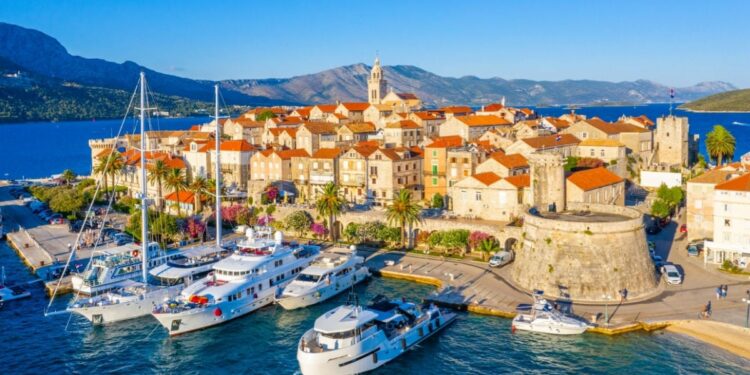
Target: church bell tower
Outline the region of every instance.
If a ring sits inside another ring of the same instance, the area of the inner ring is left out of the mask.
[[[380,65],[380,61],[378,57],[376,57],[370,76],[368,80],[368,100],[370,104],[380,104],[381,99],[386,89],[386,82],[382,75],[382,69]]]

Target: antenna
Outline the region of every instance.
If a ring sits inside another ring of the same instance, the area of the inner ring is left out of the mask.
[[[215,165],[215,173],[216,205],[215,209],[216,213],[216,241],[217,249],[221,247],[222,232],[221,199],[221,190],[222,182],[220,158],[220,146],[222,134],[220,119],[224,117],[219,117],[219,85],[218,83],[214,85],[215,90],[215,109],[213,118],[215,119],[215,146],[216,150]]]
[[[674,88],[670,88],[670,95],[669,110],[669,114],[670,118],[672,116],[673,106],[673,102],[675,94],[674,92]]]

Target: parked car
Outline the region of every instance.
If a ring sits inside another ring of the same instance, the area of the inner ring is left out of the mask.
[[[695,257],[699,256],[700,252],[700,251],[697,245],[693,244],[689,244],[687,247],[687,252],[688,256],[695,256]]]
[[[56,213],[50,209],[47,209],[40,212],[38,216],[43,220],[46,221],[50,219],[48,218]]]
[[[51,221],[59,218],[63,218],[63,216],[62,215],[58,213],[53,213],[55,214],[49,215],[46,219],[47,221]]]
[[[662,272],[667,283],[671,285],[677,285],[681,284],[683,280],[683,276],[675,265],[671,264],[667,264],[662,267]]]
[[[489,263],[490,267],[500,267],[509,263],[513,260],[513,254],[507,250],[498,252],[490,258]]]
[[[133,237],[125,233],[119,233],[114,236],[114,239],[115,245],[120,246],[130,243],[134,242],[134,241]]]
[[[687,233],[687,228],[686,224],[682,224],[679,229],[679,232],[682,233]]]
[[[54,225],[59,224],[65,224],[65,220],[66,221],[63,217],[59,216],[61,217],[55,217],[49,220],[49,223]]]

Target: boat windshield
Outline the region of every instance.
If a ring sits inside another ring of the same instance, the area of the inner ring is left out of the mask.
[[[310,282],[315,283],[319,281],[321,277],[318,275],[314,275],[302,273],[298,276],[297,281]]]
[[[320,335],[326,338],[335,339],[344,339],[354,337],[357,331],[358,330],[350,330],[348,331],[338,332],[324,333],[320,333]]]

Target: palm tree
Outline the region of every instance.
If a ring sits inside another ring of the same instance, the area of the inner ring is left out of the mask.
[[[321,216],[328,217],[330,237],[332,241],[335,241],[335,234],[334,225],[336,216],[340,214],[344,202],[339,193],[339,188],[332,182],[328,182],[323,188],[321,195],[316,202],[316,209]]]
[[[77,177],[77,175],[72,170],[68,169],[65,169],[61,175],[61,179],[65,182],[66,185],[70,185]]]
[[[192,182],[188,185],[187,189],[194,194],[195,213],[202,212],[202,196],[204,193],[209,191],[210,187],[209,182],[204,176],[199,176],[194,178]]]
[[[482,253],[483,260],[486,260],[485,255],[499,251],[500,247],[498,241],[494,238],[486,238],[477,244],[476,250]]]
[[[164,198],[162,190],[162,186],[164,181],[169,173],[170,173],[170,169],[167,165],[163,160],[156,160],[149,169],[148,174],[148,179],[150,183],[157,183],[157,194],[159,198],[160,202],[159,209],[162,213],[164,210]]]
[[[114,150],[109,156],[109,161],[107,165],[107,173],[111,176],[112,180],[112,184],[111,185],[113,190],[113,194],[115,194],[116,183],[115,178],[116,180],[116,175],[120,173],[124,167],[124,162],[122,159],[121,154]]]
[[[178,200],[177,208],[177,212],[178,216],[181,216],[181,211],[179,198],[180,196],[180,192],[186,190],[187,184],[183,170],[179,168],[171,168],[165,177],[164,182],[167,188],[175,192]]]
[[[405,247],[406,231],[406,227],[414,224],[422,220],[420,213],[421,207],[414,202],[413,203],[411,192],[403,188],[386,209],[386,216],[389,223],[395,223],[400,226],[401,236],[401,244],[402,248]]]
[[[108,187],[107,184],[108,180],[107,179],[108,157],[104,156],[98,157],[98,162],[96,166],[93,170],[94,174],[99,174],[102,176],[103,184],[103,188],[106,193]]]
[[[706,141],[706,145],[709,157],[717,161],[717,165],[721,166],[724,157],[729,157],[730,161],[734,155],[736,142],[735,138],[727,129],[720,125],[715,125],[712,131],[707,134]]]

